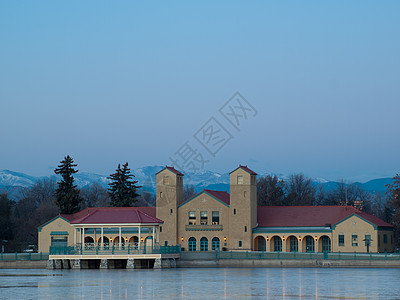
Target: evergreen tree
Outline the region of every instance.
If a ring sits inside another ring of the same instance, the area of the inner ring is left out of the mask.
[[[398,174],[393,178],[393,182],[390,184],[386,185],[387,190],[386,193],[389,199],[389,203],[391,207],[391,210],[390,208],[386,208],[385,213],[391,217],[391,222],[394,227],[395,237],[395,243],[398,247],[400,244],[400,174]]]
[[[109,184],[108,192],[111,200],[111,206],[116,207],[127,207],[132,206],[136,203],[139,196],[136,190],[142,187],[136,185],[137,181],[131,179],[136,176],[130,173],[130,168],[129,170],[127,161],[121,168],[120,163],[115,173],[108,177],[111,181]]]
[[[61,164],[54,170],[55,174],[61,175],[62,178],[60,182],[57,182],[58,186],[56,193],[56,203],[60,210],[60,213],[65,214],[72,214],[79,211],[82,200],[80,196],[79,190],[75,184],[74,186],[74,180],[73,175],[79,171],[74,169],[77,165],[73,163],[73,159],[68,155],[60,162]]]

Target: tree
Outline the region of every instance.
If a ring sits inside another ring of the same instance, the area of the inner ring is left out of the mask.
[[[316,188],[313,186],[311,178],[309,178],[302,174],[293,174],[295,175],[290,175],[287,184],[286,188],[287,190],[285,202],[286,202],[286,205],[314,205],[315,202]]]
[[[4,194],[0,194],[0,239],[1,241],[5,240],[9,240],[13,238],[13,232],[12,228],[13,228],[11,219],[11,215],[12,201],[9,199],[7,194],[3,193]]]
[[[133,206],[137,201],[138,196],[137,189],[141,188],[141,186],[137,186],[138,181],[133,181],[132,178],[136,176],[130,174],[130,170],[128,167],[128,162],[126,162],[121,169],[120,163],[116,169],[116,173],[112,174],[107,178],[111,180],[109,184],[108,192],[111,200],[111,206],[118,207],[126,207]]]
[[[110,206],[110,199],[106,188],[103,187],[103,186],[96,182],[93,183],[81,189],[80,193],[84,201],[84,206],[87,207],[105,207]]]
[[[78,165],[73,163],[73,159],[68,155],[60,162],[60,165],[54,171],[56,175],[61,175],[62,178],[60,182],[57,182],[58,186],[56,193],[56,203],[60,210],[60,213],[65,214],[72,214],[79,211],[82,200],[79,190],[75,184],[74,186],[74,180],[73,175],[79,171],[74,169]]]
[[[395,235],[395,239],[396,245],[400,245],[400,174],[398,174],[393,178],[393,182],[390,184],[386,185],[387,190],[386,193],[389,199],[389,203],[391,208],[391,214],[389,211],[385,211],[387,215],[391,215],[391,222],[394,227]]]
[[[279,179],[276,175],[272,176],[268,175],[265,177],[260,177],[257,181],[257,201],[258,205],[272,206],[277,205],[284,205],[285,192],[284,191],[285,184],[283,180],[279,180]]]
[[[183,202],[187,201],[188,200],[193,197],[196,193],[195,186],[191,184],[186,184],[183,188]]]

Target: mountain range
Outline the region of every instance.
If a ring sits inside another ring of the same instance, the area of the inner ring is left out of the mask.
[[[23,189],[31,186],[39,180],[53,176],[57,181],[59,177],[53,175],[42,177],[38,177],[3,169],[0,173],[0,192],[5,192],[9,194],[10,198],[18,199]],[[198,192],[204,188],[229,191],[229,173],[222,174],[207,170],[195,173],[185,172],[184,184],[193,184]],[[141,168],[133,169],[130,172],[135,175],[135,180],[137,180],[139,185],[143,186],[143,189],[154,193],[156,188],[155,175],[164,166],[146,166]],[[102,175],[91,173],[79,172],[74,175],[76,184],[81,188],[93,183],[97,183],[107,188],[109,181],[106,175]],[[364,183],[356,183],[364,189],[374,193],[387,191],[385,185],[392,183],[392,178],[377,178]],[[333,181],[329,181],[322,178],[312,178],[313,184],[322,184],[326,190],[332,189],[336,186],[337,182]],[[288,176],[281,174],[276,174],[279,178],[285,180]],[[274,175],[274,174],[264,173],[258,176]]]

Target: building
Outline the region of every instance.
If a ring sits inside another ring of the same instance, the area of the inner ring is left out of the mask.
[[[167,166],[156,174],[156,207],[120,208],[88,208],[73,215],[60,215],[39,227],[39,251],[47,252],[50,245],[94,244],[104,247],[112,244],[120,248],[127,244],[135,246],[168,245],[181,245],[183,251],[216,251],[214,250],[287,252],[393,252],[393,227],[376,217],[349,206],[257,206],[257,174],[246,166],[240,166],[230,173],[230,193],[223,191],[204,190],[183,202],[183,174],[172,167]]]

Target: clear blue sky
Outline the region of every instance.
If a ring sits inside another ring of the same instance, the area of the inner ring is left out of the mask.
[[[118,163],[128,161],[131,167],[170,163],[169,158],[186,141],[197,147],[193,135],[210,117],[215,116],[234,137],[205,165],[206,169],[222,172],[231,170],[240,163],[247,164],[257,172],[293,173],[302,172],[307,175],[335,180],[345,178],[358,180],[395,175],[400,169],[399,111],[400,69],[400,1],[221,1],[181,2],[117,1],[0,1],[0,169],[9,169],[35,175],[48,175],[65,154],[70,154],[78,164],[81,171],[110,174]],[[257,115],[243,122],[239,133],[218,114],[218,110],[238,90],[257,110]]]

